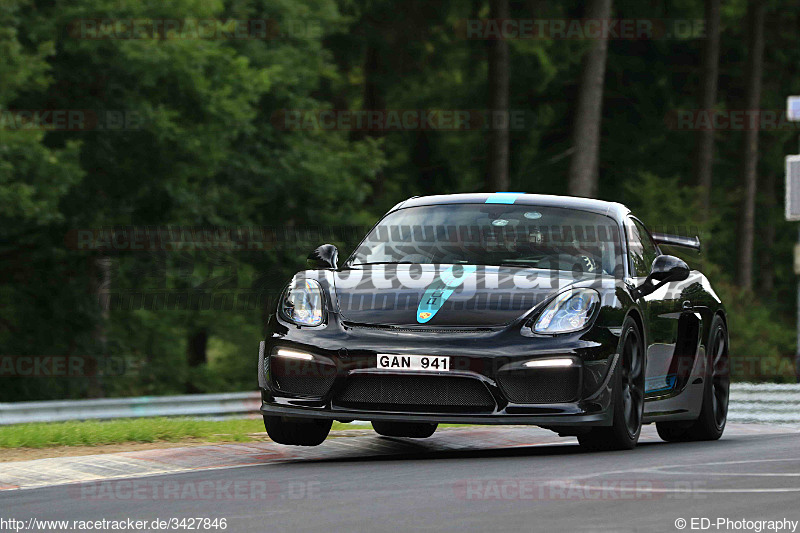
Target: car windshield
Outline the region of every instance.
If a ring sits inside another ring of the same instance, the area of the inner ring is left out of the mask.
[[[611,217],[574,209],[528,205],[484,204],[446,204],[406,208],[390,213],[371,231],[351,257],[348,264],[352,267],[374,264],[448,264],[503,265],[619,275],[622,267],[619,228]]]

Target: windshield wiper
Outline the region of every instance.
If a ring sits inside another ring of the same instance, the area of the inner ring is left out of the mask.
[[[500,264],[525,264],[530,265],[537,264],[541,262],[540,260],[504,260],[500,262],[502,263]]]
[[[525,261],[509,260],[507,261],[501,261],[498,263],[484,266],[510,266],[522,268],[532,267],[533,268],[538,268],[539,261]]]
[[[354,263],[348,266],[353,267],[366,266],[377,265],[384,265],[407,264],[423,264],[419,263],[410,261],[386,261],[384,262],[378,262],[358,263]]]

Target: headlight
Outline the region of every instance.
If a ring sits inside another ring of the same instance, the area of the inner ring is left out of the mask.
[[[599,306],[600,300],[598,292],[592,289],[571,289],[560,294],[544,309],[533,327],[533,332],[541,334],[557,334],[573,332],[584,328],[592,318]]]
[[[295,324],[303,326],[317,326],[323,323],[324,311],[323,291],[318,281],[311,279],[304,280],[293,280],[284,293],[280,305],[280,312],[285,319]]]

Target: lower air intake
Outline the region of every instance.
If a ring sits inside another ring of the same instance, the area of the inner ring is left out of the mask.
[[[330,389],[334,382],[336,375],[336,369],[331,365],[320,364],[315,362],[276,357],[270,357],[270,376],[274,387],[281,392],[305,396],[320,397],[325,395]]]
[[[339,406],[358,409],[373,410],[428,412],[492,412],[495,407],[495,401],[485,385],[476,379],[447,376],[404,376],[382,375],[355,375],[348,379],[342,391],[336,396],[334,403]]]
[[[580,380],[580,367],[565,369],[547,369],[525,370],[501,372],[498,378],[498,383],[503,393],[510,402],[523,404],[540,403],[566,403],[578,400]]]

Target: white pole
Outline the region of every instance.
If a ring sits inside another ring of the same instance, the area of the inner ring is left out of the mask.
[[[798,287],[797,304],[797,346],[795,358],[795,365],[796,381],[800,384],[800,278],[799,276],[797,287]],[[798,227],[798,244],[800,244],[800,224]]]

